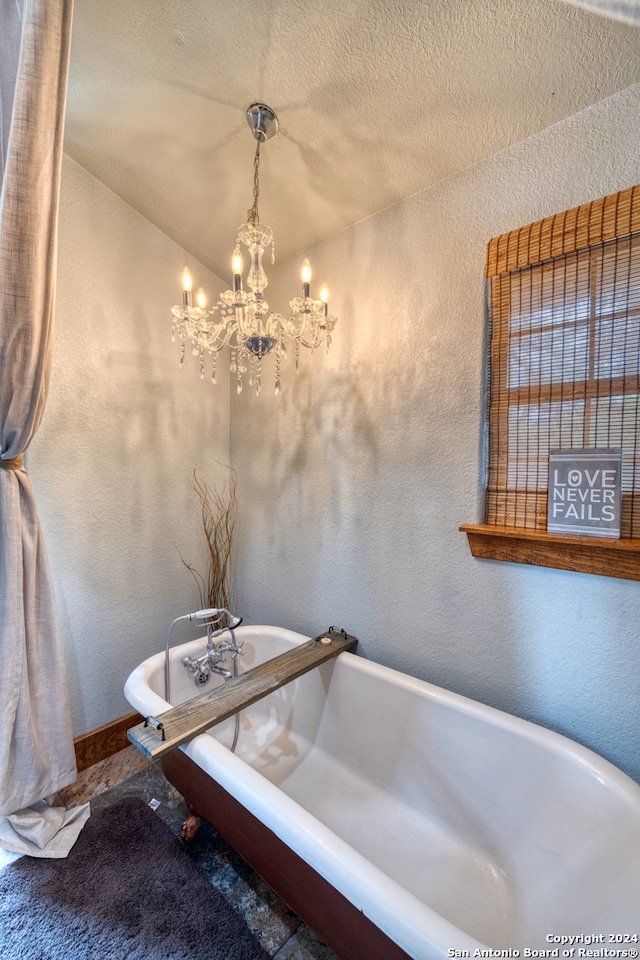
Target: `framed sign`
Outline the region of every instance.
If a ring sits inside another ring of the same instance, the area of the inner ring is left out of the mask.
[[[550,451],[549,463],[548,514],[547,532],[619,539],[622,501],[621,490],[622,456],[621,448],[601,449],[574,449]]]

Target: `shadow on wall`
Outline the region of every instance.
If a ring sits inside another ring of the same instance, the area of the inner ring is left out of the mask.
[[[371,414],[358,377],[351,374],[334,373],[327,389],[322,390],[321,403],[317,393],[317,381],[308,367],[298,373],[295,391],[290,391],[283,397],[284,417],[280,421],[273,459],[279,475],[277,479],[284,484],[293,476],[305,477],[316,463],[319,452],[324,464],[324,477],[348,479],[349,470],[333,468],[372,466],[375,462],[379,444],[378,429]],[[332,489],[332,498],[346,497],[356,491]]]
[[[262,440],[260,459],[264,468],[258,472],[254,460],[251,485],[254,493],[264,502],[270,498],[274,516],[283,511],[290,515],[293,504],[297,522],[311,525],[316,536],[337,530],[361,496],[368,477],[377,470],[380,441],[380,427],[373,417],[358,375],[335,376],[319,390],[318,380],[310,366],[301,366],[293,389],[287,388],[277,401],[281,406],[280,415],[272,421],[272,432]]]

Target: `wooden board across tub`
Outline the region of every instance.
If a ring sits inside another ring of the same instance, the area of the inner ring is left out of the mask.
[[[229,680],[212,691],[197,696],[155,717],[148,717],[145,722],[127,730],[128,739],[150,760],[160,757],[216,724],[226,719],[344,651],[351,649],[357,644],[357,638],[332,628],[323,634],[297,646]]]

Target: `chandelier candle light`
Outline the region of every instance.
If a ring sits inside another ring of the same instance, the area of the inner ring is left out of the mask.
[[[247,120],[257,143],[254,161],[253,207],[248,211],[246,223],[239,227],[232,259],[233,288],[223,292],[213,308],[207,308],[206,297],[201,287],[197,292],[194,306],[191,275],[185,266],[182,277],[183,305],[173,307],[173,340],[178,336],[182,345],[180,367],[184,368],[186,343],[190,342],[192,353],[200,358],[200,377],[205,377],[205,353],[212,354],[212,382],[216,383],[216,361],[218,353],[227,346],[231,352],[230,372],[237,375],[237,393],[242,392],[243,375],[250,366],[250,384],[260,393],[262,370],[262,358],[273,351],[275,355],[275,393],[280,393],[280,361],[286,354],[287,341],[294,341],[297,371],[301,345],[312,350],[326,342],[328,350],[337,318],[329,314],[327,286],[323,286],[318,301],[310,296],[311,267],[308,258],[304,260],[301,273],[302,296],[290,300],[291,312],[287,315],[272,313],[264,296],[268,281],[262,263],[264,251],[271,244],[274,263],[273,230],[260,222],[258,210],[260,149],[262,143],[277,134],[278,122],[275,112],[265,105],[257,103],[247,109]],[[244,290],[243,279],[244,262],[240,244],[248,248],[250,265]]]

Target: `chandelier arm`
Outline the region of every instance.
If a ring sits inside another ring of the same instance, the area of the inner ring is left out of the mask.
[[[324,329],[312,331],[312,337],[305,336],[304,332],[297,339],[300,344],[305,347],[310,349],[314,349],[321,345],[326,340],[326,331]]]
[[[288,336],[306,345],[305,340],[305,335],[308,327],[313,325],[317,318],[314,317],[314,313],[310,310],[298,310],[294,309],[293,313],[285,319],[286,331]],[[292,308],[296,301],[292,301]]]
[[[235,331],[233,328],[229,328],[223,337],[219,337],[213,342],[206,340],[202,340],[201,343],[208,352],[212,354],[219,354],[223,349],[231,344]]]
[[[234,324],[238,338],[246,339],[246,335],[247,323],[246,319],[247,315],[250,311],[250,303],[235,306],[234,312],[229,318],[229,323]]]
[[[206,350],[212,353],[217,353],[225,347],[229,345],[235,332],[235,326],[233,322],[233,318],[223,318],[221,321],[208,328],[203,326],[201,321],[197,328],[185,323],[185,331],[188,337],[196,343],[203,346]]]

